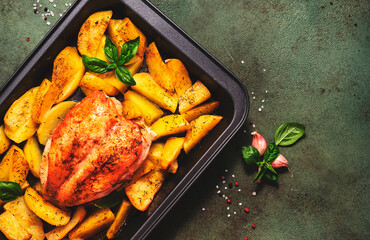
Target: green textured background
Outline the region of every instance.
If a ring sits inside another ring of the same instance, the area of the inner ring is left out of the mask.
[[[251,98],[251,107],[248,121],[237,135],[149,237],[151,239],[257,239],[370,239],[369,168],[369,128],[370,38],[369,34],[370,20],[370,2],[366,0],[352,1],[304,1],[282,0],[278,1],[244,0],[231,1],[217,0],[151,0],[154,4],[235,74],[245,85]],[[48,17],[50,25],[33,13],[32,4],[37,1],[24,0],[12,1],[0,0],[0,83],[5,82],[52,26],[70,0],[60,1],[54,0],[56,8],[47,0],[39,2],[54,11],[56,17]],[[285,170],[280,171],[280,185],[258,184],[251,183],[257,169],[245,167],[240,152],[241,146],[250,144],[251,140],[249,133],[257,129],[268,141],[272,141],[274,130],[285,121],[297,121],[306,125],[307,132],[304,138],[292,147],[281,148],[281,152],[288,159],[294,178]],[[217,195],[216,184],[233,202],[228,206],[223,198]],[[234,181],[239,181],[241,191],[223,188]],[[249,215],[243,212],[244,207],[251,209]],[[257,225],[256,230],[251,228],[252,222]],[[226,185],[220,180],[224,174]],[[249,120],[253,120],[255,127],[249,124]],[[251,195],[253,191],[257,192],[256,196]],[[263,105],[262,112],[257,110]],[[25,41],[30,36],[30,42]]]

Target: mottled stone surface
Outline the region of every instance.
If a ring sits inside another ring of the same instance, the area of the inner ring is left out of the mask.
[[[242,0],[234,1],[212,0],[151,0],[154,4],[240,78],[247,88],[251,99],[251,108],[247,122],[232,141],[152,233],[149,239],[254,239],[370,239],[370,213],[369,192],[370,166],[368,157],[369,143],[369,131],[370,35],[370,4],[368,0],[350,1],[296,1],[288,0],[274,1]],[[47,26],[41,16],[33,14],[32,3],[37,1],[10,1],[0,0],[0,62],[1,82],[5,82],[47,32],[56,19],[51,18],[51,25]],[[285,170],[280,170],[280,185],[263,184],[252,184],[256,169],[245,166],[240,153],[241,146],[251,144],[250,132],[257,130],[269,141],[273,141],[273,133],[280,124],[287,121],[297,121],[306,125],[306,136],[292,147],[281,148],[281,152],[288,159],[294,178]],[[58,15],[67,8],[64,1],[55,1],[58,6],[54,12]],[[225,199],[216,193],[220,188],[233,202],[228,205]],[[240,193],[235,186],[229,190],[228,183],[239,182]],[[250,209],[249,215],[242,211],[246,206]],[[251,223],[256,223],[256,229],[252,230]],[[248,121],[253,119],[255,129]],[[224,174],[226,183],[220,179]],[[50,4],[48,0],[43,0],[44,4]],[[30,36],[30,42],[25,41]]]

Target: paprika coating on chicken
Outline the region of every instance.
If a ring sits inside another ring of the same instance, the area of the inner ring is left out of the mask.
[[[63,206],[73,206],[92,201],[107,195],[121,185],[125,180],[129,180],[133,174],[141,165],[147,156],[151,144],[152,132],[141,122],[136,122],[125,119],[122,115],[122,107],[120,102],[114,98],[107,97],[102,91],[95,91],[86,97],[68,112],[63,120],[55,129],[45,147],[41,162],[40,177],[41,183],[44,189],[44,199],[56,201]]]

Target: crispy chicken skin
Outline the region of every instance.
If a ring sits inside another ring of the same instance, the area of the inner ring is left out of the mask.
[[[56,201],[63,206],[74,206],[100,198],[108,194],[121,185],[122,182],[132,177],[133,172],[139,168],[147,156],[152,139],[150,131],[145,126],[126,119],[121,115],[122,111],[121,104],[114,98],[110,98],[100,91],[95,91],[73,107],[66,115],[62,122],[57,126],[45,147],[41,162],[40,177],[44,190],[44,199]]]

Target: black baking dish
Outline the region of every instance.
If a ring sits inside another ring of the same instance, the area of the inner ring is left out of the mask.
[[[245,89],[239,80],[205,50],[151,4],[147,1],[131,0],[82,0],[76,2],[55,25],[7,82],[0,91],[0,115],[2,120],[11,103],[29,89],[40,84],[44,77],[50,77],[52,68],[53,62],[58,53],[67,46],[76,46],[77,36],[80,27],[90,14],[103,10],[114,10],[113,19],[129,17],[133,22],[146,36],[149,43],[155,41],[161,54],[173,58],[178,58],[185,64],[193,81],[200,79],[209,88],[214,99],[220,101],[220,107],[217,114],[221,115],[225,118],[216,127],[183,161],[179,161],[180,166],[177,173],[168,177],[148,210],[142,213],[137,212],[124,227],[117,239],[144,239],[166,214],[211,162],[245,121],[249,108],[249,100]],[[1,234],[0,239],[6,239]]]

